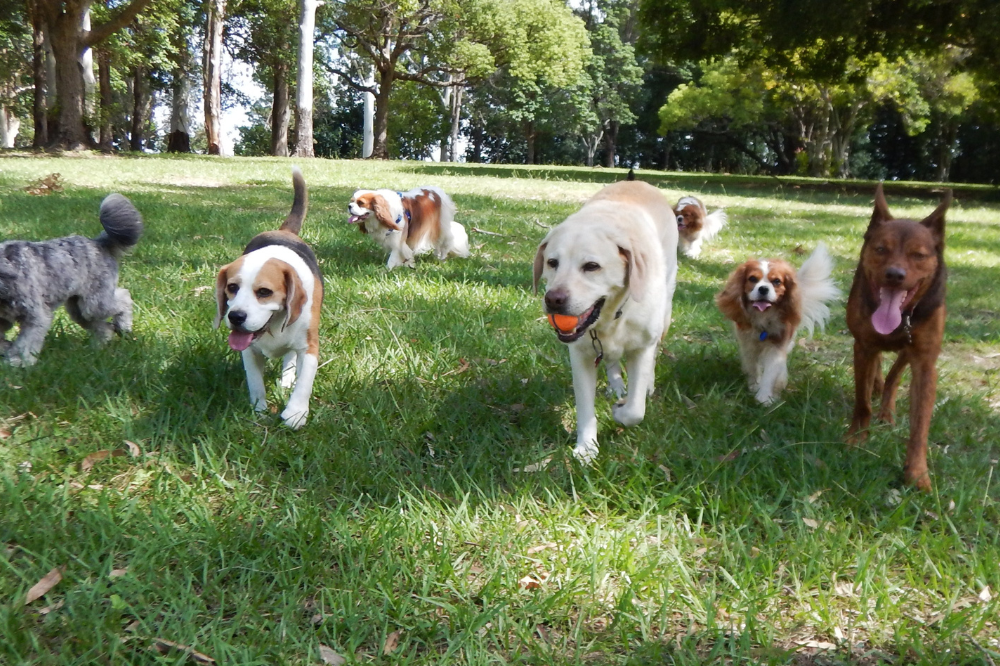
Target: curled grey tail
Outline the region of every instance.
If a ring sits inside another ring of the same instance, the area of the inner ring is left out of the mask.
[[[117,255],[137,244],[143,232],[143,224],[141,215],[128,198],[118,193],[109,194],[103,201],[100,210],[100,221],[105,231],[95,239],[98,244],[113,254]]]
[[[286,231],[299,235],[308,207],[308,194],[306,184],[301,172],[298,167],[293,167],[292,173],[293,179],[294,198],[291,210],[279,230]]]

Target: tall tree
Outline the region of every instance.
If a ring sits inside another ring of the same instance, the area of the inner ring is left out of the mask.
[[[90,139],[83,124],[83,110],[84,86],[79,61],[84,49],[94,47],[131,22],[153,0],[132,0],[118,11],[116,15],[105,22],[88,30],[83,29],[85,15],[92,4],[92,0],[35,0],[35,7],[47,29],[55,62],[55,86],[57,98],[58,120],[56,136],[51,137],[55,145],[72,150],[89,147]]]
[[[221,155],[221,82],[223,47],[223,33],[226,9],[226,0],[205,0],[205,23],[203,49],[203,101],[205,120],[205,130],[208,147],[207,152],[211,155]]]
[[[316,11],[319,4],[318,0],[301,0],[301,10],[299,27],[297,94],[297,136],[296,155],[306,157],[314,157],[313,136],[313,46],[315,38],[315,27]]]

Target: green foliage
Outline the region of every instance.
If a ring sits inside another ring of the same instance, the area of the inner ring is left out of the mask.
[[[438,145],[441,139],[447,132],[447,118],[441,99],[435,89],[409,81],[403,81],[394,88],[395,99],[400,101],[388,121],[389,137],[389,152],[392,157],[397,158],[421,160],[431,156],[432,149]]]

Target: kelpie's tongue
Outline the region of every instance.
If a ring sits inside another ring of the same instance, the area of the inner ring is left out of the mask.
[[[873,326],[878,333],[888,335],[898,328],[902,321],[902,304],[908,291],[901,289],[891,289],[883,287],[880,291],[880,303],[877,309],[873,314],[871,320]]]
[[[253,340],[253,333],[249,332],[231,331],[228,340],[231,349],[242,352],[244,350],[249,347]]]

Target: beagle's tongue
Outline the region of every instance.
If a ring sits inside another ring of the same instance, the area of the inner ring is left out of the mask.
[[[883,287],[880,291],[880,303],[877,309],[873,314],[871,320],[873,326],[878,333],[888,335],[898,328],[902,321],[902,304],[908,291],[901,289],[891,289]]]
[[[253,333],[251,332],[231,331],[228,340],[231,349],[242,352],[244,350],[249,347],[253,340]]]

